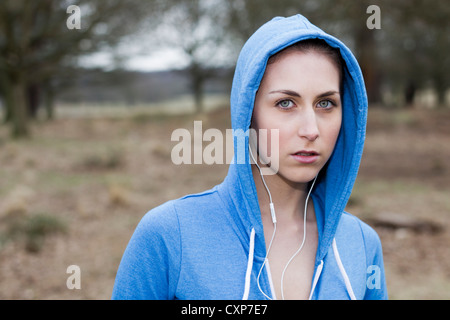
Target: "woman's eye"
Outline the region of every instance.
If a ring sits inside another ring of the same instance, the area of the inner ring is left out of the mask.
[[[331,108],[333,104],[331,101],[327,100],[323,100],[318,103],[318,105],[319,107],[325,109]]]
[[[293,102],[290,100],[283,100],[278,103],[278,104],[280,107],[285,109],[289,108],[293,106]]]

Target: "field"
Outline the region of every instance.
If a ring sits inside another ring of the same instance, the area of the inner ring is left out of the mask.
[[[62,116],[51,122],[37,122],[32,125],[33,139],[26,141],[13,141],[8,138],[7,128],[0,126],[0,299],[109,299],[113,287],[116,270],[128,241],[141,217],[150,209],[170,199],[207,189],[222,181],[227,171],[227,165],[196,165],[176,166],[171,161],[171,149],[177,142],[171,142],[171,132],[178,128],[193,129],[193,120],[203,120],[203,128],[230,128],[228,108],[221,108],[201,116],[152,114],[136,112],[122,116],[82,117]],[[393,110],[370,108],[367,139],[360,173],[347,209],[374,226],[382,239],[389,294],[391,299],[450,299],[450,110]],[[69,276],[66,269],[71,265],[78,265],[81,271],[81,289],[69,290],[66,283]]]

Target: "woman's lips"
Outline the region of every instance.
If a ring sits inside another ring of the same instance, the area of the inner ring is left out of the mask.
[[[309,164],[313,163],[317,161],[319,157],[319,155],[317,152],[313,151],[305,151],[303,150],[290,155],[297,161],[304,164]]]

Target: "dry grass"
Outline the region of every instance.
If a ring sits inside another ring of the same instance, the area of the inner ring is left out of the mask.
[[[208,166],[204,165],[174,166],[170,159],[172,131],[177,128],[193,129],[194,116],[136,116],[122,118],[66,118],[47,123],[38,123],[33,126],[33,139],[29,141],[10,141],[5,127],[0,128],[0,299],[110,299],[115,274],[124,249],[137,223],[148,210],[168,200],[209,188],[222,181],[227,171],[227,165]],[[450,256],[448,246],[450,238],[450,168],[448,160],[450,156],[450,113],[442,111],[392,111],[375,109],[370,112],[366,147],[360,174],[348,210],[364,219],[388,212],[429,219],[443,225],[444,231],[437,234],[418,234],[408,230],[377,229],[383,242],[388,283],[391,299],[450,298]],[[229,112],[225,109],[212,112],[202,117],[204,131],[209,127],[222,129],[229,128]],[[81,269],[81,290],[69,290],[66,286],[68,265],[78,265]],[[35,244],[28,243],[30,230],[39,234]]]

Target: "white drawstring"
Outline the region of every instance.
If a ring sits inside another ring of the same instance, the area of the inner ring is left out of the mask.
[[[323,261],[322,259],[318,267],[317,268],[316,273],[314,277],[312,287],[308,301],[309,300],[311,300],[317,283],[321,274],[323,267]]]
[[[333,239],[332,246],[335,258],[336,261],[341,274],[344,280],[345,285],[348,293],[351,299],[352,300],[356,300],[356,297],[353,291],[349,278],[347,274],[340,258],[335,239]],[[313,280],[312,288],[310,293],[309,300],[311,300],[323,268],[323,260],[321,260],[320,264],[317,268],[317,270]]]
[[[346,288],[351,299],[352,300],[356,300],[350,281],[340,258],[335,239],[333,239],[332,245],[335,258],[342,276],[343,276]]]
[[[242,300],[248,300],[249,293],[250,289],[250,285],[251,275],[253,264],[254,255],[255,237],[255,230],[256,229],[252,228],[250,236],[250,243],[248,259],[245,279],[245,283],[244,294]]]
[[[250,243],[246,274],[245,277],[245,285],[244,292],[242,300],[248,300],[249,293],[250,289],[250,283],[254,257],[255,237],[255,230],[256,229],[252,228],[250,236]],[[338,267],[343,278],[346,288],[351,300],[356,300],[356,297],[353,291],[349,278],[347,274],[340,258],[335,239],[333,239],[332,246],[334,254]],[[313,281],[312,288],[309,296],[309,300],[311,300],[315,289],[323,269],[323,261],[322,259],[317,269]]]

